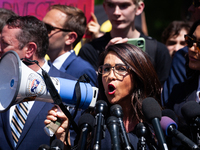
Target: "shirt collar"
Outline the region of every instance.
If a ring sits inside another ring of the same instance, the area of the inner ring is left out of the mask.
[[[47,72],[49,72],[50,68],[50,65],[49,67],[48,63],[46,59],[44,59],[45,62],[43,66],[42,65],[42,69],[46,71]],[[42,70],[40,68],[37,72],[37,73],[42,74]]]
[[[74,52],[74,50],[71,50],[67,52],[58,57],[54,60],[52,64],[53,64],[59,71],[62,65],[69,56],[70,54]]]

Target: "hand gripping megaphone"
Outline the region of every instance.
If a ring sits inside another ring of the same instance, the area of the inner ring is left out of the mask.
[[[31,69],[24,64],[19,58],[16,52],[12,51],[8,51],[10,52],[5,53],[0,60],[0,112],[3,112],[9,109],[13,105],[17,104],[21,102],[30,101],[41,101],[45,102],[54,103],[47,89],[44,81],[41,75]],[[76,105],[75,85],[77,81],[60,78],[56,78],[50,77],[61,98],[63,103],[74,106]],[[80,82],[81,98],[79,108],[82,109],[86,109],[89,107],[95,107],[98,92],[98,88],[94,87],[87,83]]]

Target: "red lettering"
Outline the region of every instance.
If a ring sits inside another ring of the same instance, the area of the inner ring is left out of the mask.
[[[37,17],[38,19],[42,19],[45,15],[51,5],[55,4],[70,5],[76,7],[77,7],[82,10],[85,14],[87,18],[90,18],[90,13],[94,11],[94,0],[73,0],[34,0],[0,0],[0,8],[4,8],[9,9],[13,11],[19,15],[33,15]]]

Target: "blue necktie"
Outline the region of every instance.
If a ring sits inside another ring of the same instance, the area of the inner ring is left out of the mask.
[[[20,103],[15,106],[15,108],[12,119],[11,124],[11,130],[14,141],[14,145],[16,146],[22,132],[25,122],[27,118],[28,110],[28,103],[26,102],[22,103]]]

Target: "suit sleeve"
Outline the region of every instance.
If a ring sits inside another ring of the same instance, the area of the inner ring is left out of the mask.
[[[184,82],[185,81],[187,77],[186,76],[186,71],[185,67],[186,61],[185,57],[184,57],[187,52],[185,51],[187,50],[182,49],[175,53],[174,58],[173,58],[171,67],[168,79],[166,81],[164,84],[163,89],[161,96],[163,106],[164,104],[165,106],[168,101],[168,99],[174,85],[178,83]]]

